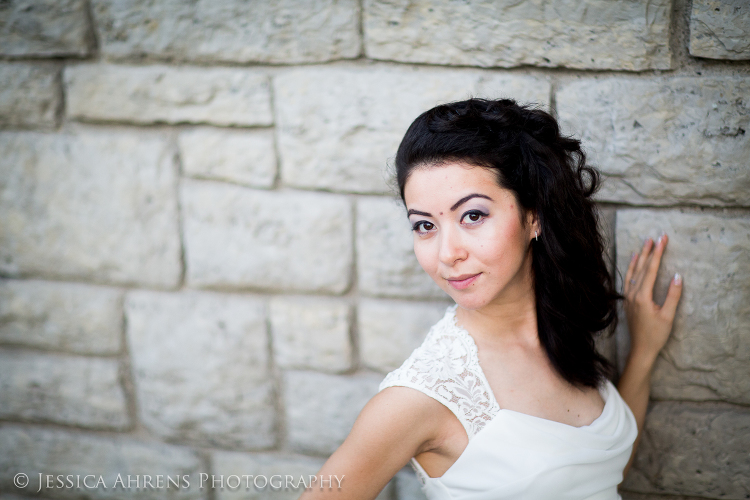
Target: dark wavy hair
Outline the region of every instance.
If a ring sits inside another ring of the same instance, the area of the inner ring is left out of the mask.
[[[617,302],[623,298],[617,291],[604,254],[604,239],[598,224],[598,212],[592,198],[601,183],[597,169],[587,165],[579,140],[561,135],[558,123],[548,112],[507,99],[489,100],[476,98],[437,106],[422,114],[410,125],[398,149],[395,162],[398,187],[403,201],[406,181],[415,168],[459,162],[495,170],[499,186],[513,192],[523,210],[536,212],[541,229],[538,241],[532,240],[532,264],[539,338],[552,364],[567,381],[578,386],[597,387],[612,371],[611,364],[595,350],[595,338],[602,333],[612,333],[617,325]]]

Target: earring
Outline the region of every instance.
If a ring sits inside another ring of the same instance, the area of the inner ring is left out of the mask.
[[[535,240],[538,241],[538,233],[539,232],[535,231]]]

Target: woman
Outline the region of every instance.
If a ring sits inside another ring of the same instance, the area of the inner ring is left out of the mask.
[[[513,100],[469,100],[435,107],[419,116],[408,130],[397,152],[396,165],[398,185],[414,234],[414,251],[421,266],[455,302],[401,367],[387,375],[375,397],[364,407],[346,440],[324,465],[318,475],[345,475],[340,489],[310,489],[301,498],[372,499],[408,461],[413,465],[429,499],[583,498],[618,499],[617,488],[630,464],[645,419],[652,367],[670,332],[682,285],[678,274],[672,279],[664,306],[653,304],[652,292],[659,263],[668,240],[665,234],[656,244],[647,239],[640,254],[634,254],[625,277],[624,296],[617,293],[603,255],[603,242],[591,196],[600,184],[597,171],[587,166],[579,141],[561,136],[556,120],[545,111],[517,105]],[[595,351],[594,342],[597,333],[615,328],[617,300],[624,299],[632,346],[617,389],[607,380],[610,364]]]

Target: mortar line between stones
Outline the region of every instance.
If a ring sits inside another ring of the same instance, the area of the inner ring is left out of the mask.
[[[183,170],[182,159],[176,132],[170,137],[170,145],[173,149],[173,167],[175,170],[175,183],[174,187],[175,191],[177,227],[179,247],[180,247],[179,256],[180,269],[176,287],[181,290],[185,288],[186,284],[187,265],[186,256],[185,231],[185,218],[183,214],[184,210],[181,193],[182,178]]]
[[[58,131],[61,129],[65,115],[66,105],[66,95],[64,85],[64,80],[63,76],[65,68],[64,62],[58,65],[58,70],[55,79],[56,87],[56,92],[58,100],[57,106],[54,112],[54,121],[53,130]]]
[[[279,144],[278,109],[276,101],[275,76],[269,74],[268,79],[270,105],[273,122],[272,129],[272,142],[275,159],[275,168],[274,177],[270,189],[273,190],[277,190],[281,185],[281,150]]]
[[[358,272],[358,247],[357,243],[358,225],[358,197],[354,196],[350,196],[352,215],[351,235],[352,241],[352,253],[351,272],[350,291],[356,295],[351,311],[351,321],[349,329],[349,338],[351,345],[351,364],[350,371],[355,372],[361,369],[363,365],[361,358],[358,324],[357,326],[360,299]]]
[[[359,50],[358,59],[366,59],[365,37],[364,22],[365,11],[364,0],[358,0],[358,23],[357,30],[359,38],[360,43]]]
[[[93,7],[90,0],[85,0],[85,7],[84,11],[86,16],[86,20],[88,24],[87,42],[90,53],[89,58],[99,58],[101,43],[97,32],[94,13],[93,12]]]
[[[121,313],[121,320],[120,329],[122,346],[119,365],[121,382],[126,400],[126,408],[130,421],[129,430],[135,430],[139,427],[137,395],[133,373],[132,359],[130,353],[127,331],[126,298],[126,293],[123,293],[120,299]]]
[[[184,67],[209,70],[213,69],[266,70],[274,74],[279,71],[294,70],[298,68],[366,68],[375,70],[379,68],[411,68],[416,67],[435,70],[520,74],[532,74],[540,77],[564,74],[568,76],[591,77],[627,77],[642,78],[658,77],[667,73],[666,77],[675,76],[698,69],[706,72],[702,77],[721,76],[727,68],[742,71],[750,71],[750,60],[715,60],[696,58],[685,56],[682,63],[676,65],[671,69],[647,69],[641,70],[572,68],[563,66],[553,67],[522,65],[505,67],[499,66],[442,65],[433,63],[407,62],[362,57],[354,59],[344,58],[321,61],[298,63],[271,64],[258,61],[242,62],[223,61],[213,62],[190,60],[182,60],[122,59],[108,60],[97,55],[87,59],[66,56],[60,57],[14,57],[0,56],[0,61],[33,63],[47,60],[58,61],[62,59],[73,64],[111,64],[117,66],[136,66],[140,67],[161,66],[168,68],[177,68]]]
[[[550,77],[550,89],[548,98],[549,104],[549,112],[555,119],[559,119],[557,109],[557,98],[556,98],[559,85],[559,82],[555,74]]]
[[[273,394],[273,404],[275,415],[274,424],[273,428],[275,433],[273,449],[278,450],[286,450],[288,447],[288,441],[284,395],[283,371],[276,363],[274,352],[273,327],[273,323],[271,317],[271,302],[274,297],[268,297],[264,304],[265,312],[265,327],[267,342],[267,352],[268,358],[267,369],[271,378]]]

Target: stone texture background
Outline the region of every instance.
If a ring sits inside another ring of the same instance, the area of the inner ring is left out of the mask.
[[[624,499],[750,498],[750,10],[745,0],[530,0],[526,1],[448,0],[8,0],[0,2],[0,498],[19,500],[38,491],[38,474],[96,474],[112,485],[117,475],[160,474],[188,478],[192,487],[164,489],[44,488],[38,496],[51,499],[169,498],[222,499],[296,499],[300,491],[225,487],[198,488],[200,474],[313,474],[342,440],[383,376],[407,357],[449,302],[415,263],[406,219],[389,186],[389,165],[401,134],[416,115],[437,103],[474,96],[509,96],[550,109],[579,137],[607,180],[598,197],[612,256],[621,272],[645,238],[666,231],[671,237],[655,294],[662,301],[672,272],[683,273],[685,286],[672,337],[657,364],[645,436],[632,472],[621,487]],[[379,495],[382,500],[419,499],[422,493],[407,468]],[[623,327],[601,346],[621,367],[629,344]],[[16,471],[29,474],[31,485],[18,489],[11,481]]]

